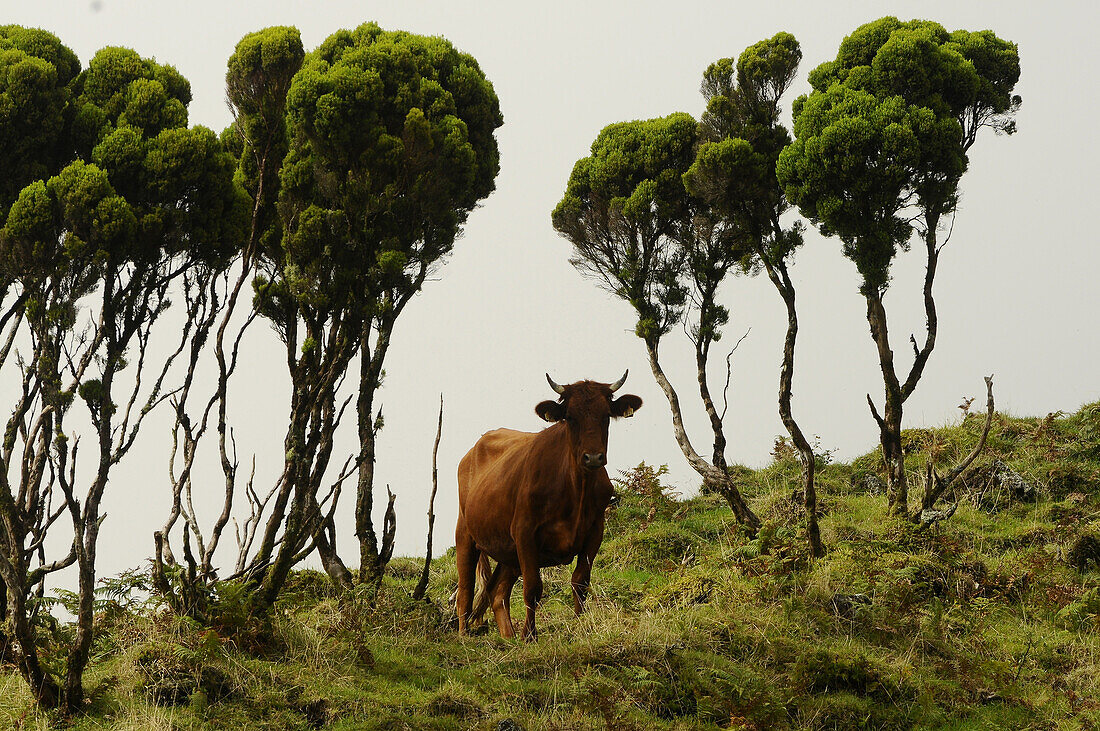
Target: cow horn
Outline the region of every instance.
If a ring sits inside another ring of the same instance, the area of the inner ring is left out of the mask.
[[[610,385],[611,392],[615,392],[624,384],[628,374],[629,370],[627,369],[621,378],[613,384]]]
[[[565,391],[565,387],[558,384],[550,377],[547,372],[546,377],[549,384],[554,391],[560,395]]]

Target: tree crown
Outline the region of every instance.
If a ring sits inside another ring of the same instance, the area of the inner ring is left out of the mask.
[[[452,250],[453,242],[471,210],[493,190],[500,159],[493,131],[503,123],[497,96],[475,60],[443,39],[387,30],[370,23],[353,30],[338,31],[307,56],[290,85],[286,100],[289,147],[280,175],[280,207],[284,228],[282,264],[290,294],[318,306],[338,309],[354,303],[371,309],[382,292],[393,291],[404,297],[418,289],[428,269]]]
[[[659,338],[678,322],[687,293],[679,279],[684,253],[667,240],[689,216],[690,199],[683,185],[683,175],[692,161],[697,137],[697,123],[689,114],[677,113],[663,118],[613,124],[603,128],[591,146],[591,155],[578,161],[571,173],[564,196],[552,213],[553,226],[575,245],[576,254],[571,262],[582,271],[596,275],[611,291],[629,302],[639,314],[638,336],[649,339]]]
[[[827,235],[837,235],[863,277],[863,292],[884,291],[889,284],[889,267],[898,249],[906,249],[915,224],[927,231],[956,208],[959,182],[968,165],[966,153],[979,126],[991,126],[1005,134],[1015,131],[1013,116],[1020,100],[1010,94],[1020,72],[1015,46],[986,31],[949,33],[937,23],[918,20],[904,22],[890,16],[861,26],[841,43],[836,59],[818,66],[809,76],[813,91],[794,102],[794,141],[778,158],[777,173],[788,198]]]

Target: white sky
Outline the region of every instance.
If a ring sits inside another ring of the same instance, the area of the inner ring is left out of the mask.
[[[666,400],[652,379],[629,306],[598,289],[569,266],[570,245],[551,228],[550,216],[575,162],[607,123],[703,110],[698,87],[705,67],[783,29],[799,38],[805,59],[787,104],[809,88],[804,79],[856,26],[887,14],[936,20],[949,28],[988,29],[1019,44],[1023,73],[1017,88],[1024,100],[1015,137],[984,137],[974,146],[951,241],[943,253],[935,289],[940,318],[940,337],[922,381],[906,408],[906,426],[935,425],[958,419],[960,398],[983,394],[982,375],[995,373],[998,408],[1019,415],[1040,415],[1098,399],[1097,282],[1100,252],[1089,215],[1100,158],[1092,134],[1098,110],[1093,76],[1100,63],[1095,37],[1100,11],[1090,2],[630,2],[476,2],[211,2],[4,0],[0,22],[47,28],[87,62],[99,47],[118,44],[176,66],[192,84],[191,122],[220,130],[230,122],[223,91],[225,63],[241,35],[271,25],[295,25],[309,50],[335,30],[373,20],[385,27],[444,37],[477,58],[499,96],[506,123],[497,133],[502,158],[496,192],[473,213],[450,261],[398,321],[382,393],[386,425],[379,438],[378,491],[390,484],[398,497],[398,555],[422,554],[438,393],[446,395],[435,544],[437,554],[453,543],[457,461],[484,431],[501,426],[538,431],[535,403],[551,397],[543,372],[564,383],[586,378],[611,381],[630,368],[625,390],[640,395],[647,405],[633,418],[612,425],[609,470],[667,462],[676,488],[691,493],[699,482],[674,443]],[[845,460],[874,448],[878,435],[863,399],[868,391],[881,403],[881,383],[854,266],[842,257],[837,240],[825,240],[811,230],[791,272],[798,288],[800,323],[794,409],[802,428]],[[721,296],[732,312],[723,346],[752,330],[735,354],[728,421],[729,459],[756,467],[767,463],[774,436],[784,433],[775,407],[785,310],[770,281],[731,279]],[[152,533],[167,517],[167,413],[148,427],[109,486],[99,560],[101,576],[139,565],[152,553]],[[271,484],[281,465],[287,395],[285,367],[270,329],[255,327],[235,394],[234,428],[244,461],[256,452],[258,488]],[[897,357],[908,368],[908,333],[923,333],[922,252],[916,249],[898,260],[887,304]],[[662,346],[698,451],[709,453],[709,430],[696,395],[690,343],[676,332]],[[358,551],[352,533],[353,496],[347,492],[340,512],[341,553],[353,564]],[[711,383],[719,388],[725,372],[718,354]],[[218,500],[222,488],[212,480],[209,499]],[[221,560],[232,561],[230,534]]]

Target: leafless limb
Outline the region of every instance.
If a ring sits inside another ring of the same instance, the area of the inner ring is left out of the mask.
[[[720,421],[724,421],[728,408],[728,390],[730,385],[732,372],[731,363],[732,356],[743,340],[745,340],[751,331],[751,326],[737,341],[727,354],[725,359],[726,369],[726,377],[723,389],[723,408],[720,417]]]
[[[434,503],[437,492],[438,484],[437,455],[440,442],[443,419],[443,395],[441,394],[436,434],[432,454],[432,487],[428,509],[428,527],[425,560],[421,576],[412,596],[414,600],[420,600],[424,598],[427,588],[430,566],[432,558],[432,544],[435,514],[434,513]]]
[[[935,510],[935,504],[943,496],[956,480],[982,452],[986,444],[994,412],[993,375],[985,377],[987,392],[987,405],[984,425],[978,442],[974,449],[944,477],[940,478],[930,459],[926,467],[924,492],[921,511],[911,516],[912,520],[922,526],[927,526],[939,520],[949,518],[957,508],[958,500],[948,510]]]

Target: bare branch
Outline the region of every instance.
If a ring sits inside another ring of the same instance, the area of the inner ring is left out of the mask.
[[[719,418],[723,423],[728,409],[728,391],[731,379],[731,360],[732,356],[741,343],[748,335],[751,331],[751,326],[738,340],[727,354],[725,359],[726,367],[726,378],[723,390],[723,409]]]
[[[945,516],[942,511],[934,511],[935,504],[950,488],[955,481],[983,451],[986,444],[994,412],[993,375],[984,378],[987,389],[987,407],[982,431],[978,442],[974,449],[943,478],[939,477],[930,460],[927,466],[925,480],[925,490],[920,513],[910,516],[912,520],[924,526],[949,517],[957,507],[958,500]]]
[[[428,583],[430,566],[432,558],[432,544],[434,524],[434,503],[437,492],[438,482],[437,457],[441,434],[443,419],[443,396],[441,392],[436,434],[432,454],[432,487],[428,510],[428,521],[427,542],[425,560],[421,576],[412,596],[414,600],[424,599]]]

